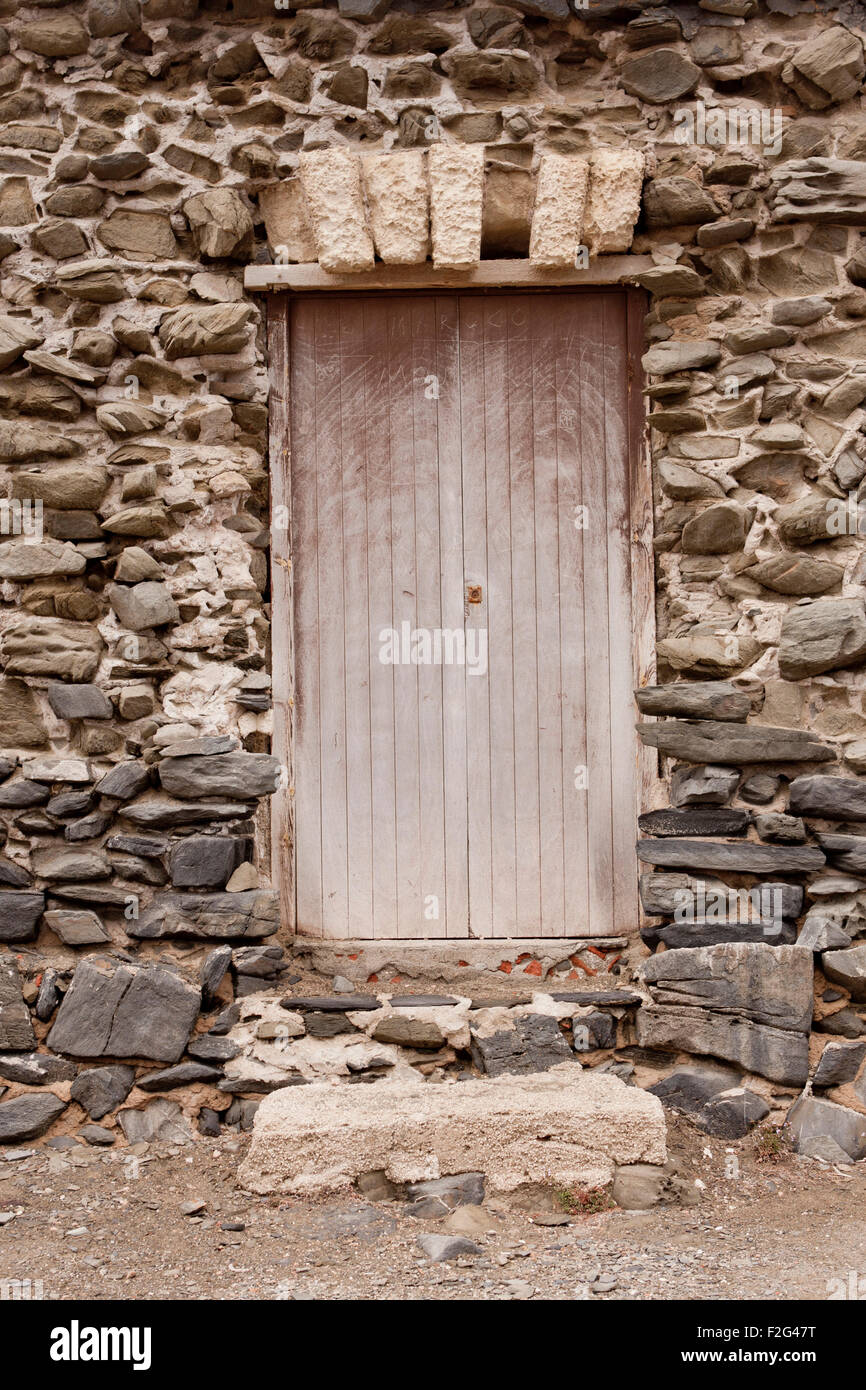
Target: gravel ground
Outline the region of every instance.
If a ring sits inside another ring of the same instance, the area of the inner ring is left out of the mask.
[[[373,1203],[350,1193],[319,1201],[249,1196],[238,1188],[235,1175],[247,1138],[201,1139],[187,1149],[160,1150],[155,1146],[136,1160],[118,1150],[38,1148],[22,1159],[0,1154],[0,1278],[41,1280],[44,1299],[194,1300],[198,1299],[447,1300],[556,1299],[827,1299],[832,1281],[866,1273],[866,1225],[861,1221],[866,1189],[866,1162],[839,1170],[788,1155],[774,1162],[757,1162],[754,1137],[730,1145],[701,1135],[679,1118],[670,1125],[669,1150],[698,1197],[695,1205],[565,1216],[550,1192],[469,1210],[481,1254],[433,1264],[416,1243],[420,1234],[448,1230],[447,1224],[411,1217],[404,1203]]]

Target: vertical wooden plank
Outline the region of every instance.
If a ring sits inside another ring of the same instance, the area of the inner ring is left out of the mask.
[[[418,628],[418,581],[416,551],[416,517],[413,388],[411,363],[412,301],[408,296],[392,300],[388,323],[388,353],[390,389],[391,531],[393,624],[402,640],[406,623],[410,634]],[[395,666],[395,765],[397,856],[397,936],[412,936],[419,916],[421,872],[420,769],[418,716],[419,668],[409,652],[410,659]]]
[[[468,297],[459,300],[461,406],[461,442],[463,465],[463,579],[466,589],[479,585],[486,602],[464,606],[467,641],[471,630],[488,632],[488,677],[466,677],[466,746],[468,825],[469,932],[475,938],[505,935],[501,918],[494,920],[493,895],[491,756],[490,729],[490,689],[493,678],[493,645],[490,632],[488,554],[491,536],[488,529],[485,336],[486,302]]]
[[[459,330],[459,303],[456,296],[435,299],[436,365],[434,369],[438,384],[437,413],[440,613],[443,628],[462,635],[465,623],[463,501],[463,462],[461,450],[461,368]],[[470,934],[469,907],[467,744],[467,682],[478,688],[479,695],[486,695],[487,674],[469,676],[466,667],[455,663],[442,666],[442,702],[445,851],[445,934],[450,937],[466,937]]]
[[[620,463],[607,455],[605,429],[605,378],[604,295],[587,295],[580,339],[581,397],[580,439],[584,500],[588,508],[588,524],[584,536],[585,645],[588,678],[586,716],[587,778],[586,792],[589,833],[589,863],[590,931],[597,934],[610,934],[614,928],[612,883],[614,878],[612,820],[613,809],[610,776],[610,715],[609,700],[611,659],[607,551],[607,534],[610,522],[607,476]]]
[[[587,764],[586,721],[587,699],[587,662],[595,659],[588,652],[584,581],[585,489],[580,442],[583,411],[581,340],[583,329],[580,302],[564,296],[558,299],[547,318],[552,341],[542,336],[541,341],[552,362],[554,377],[554,421],[558,496],[558,567],[561,657],[560,716],[562,751],[560,781],[562,789],[563,877],[564,908],[561,927],[550,934],[581,935],[589,933],[589,845],[587,789],[585,783]]]
[[[644,319],[647,307],[647,296],[642,290],[628,289],[627,294],[627,408],[630,504],[630,529],[633,684],[635,690],[656,682],[655,571],[653,540],[652,477],[641,362],[644,345]],[[633,743],[636,767],[637,801],[634,811],[635,823],[638,815],[665,804],[666,797],[659,775],[659,762],[656,753],[635,737]],[[633,837],[634,891],[639,921],[644,919],[637,890],[639,873]]]
[[[440,567],[439,469],[437,428],[439,383],[436,368],[436,302],[427,296],[411,302],[410,370],[413,432],[415,541],[418,625],[430,647],[422,652],[427,659],[417,667],[418,775],[419,797],[418,806],[420,862],[416,910],[406,923],[406,935],[417,938],[445,936],[446,891],[443,720],[443,660],[447,653],[441,646],[442,602]]]
[[[321,776],[323,936],[345,937],[348,909],[347,778],[346,749],[345,628],[343,506],[343,435],[339,300],[316,301],[316,419],[318,464],[316,478],[318,535],[317,546],[319,606],[319,664]]]
[[[280,787],[270,801],[270,880],[279,893],[281,931],[295,932],[293,793],[294,783],[292,725],[292,699],[294,679],[293,640],[293,578],[291,566],[291,530],[292,526],[290,392],[289,375],[290,353],[288,296],[269,295],[267,303],[267,334],[270,381],[268,410],[269,440],[271,567],[271,654],[273,715],[272,752],[283,768]]]
[[[521,296],[512,296],[502,301],[504,322],[501,329],[506,355],[504,386],[506,401],[510,536],[512,675],[514,762],[514,926],[516,936],[538,936],[541,931],[541,851],[540,842],[538,626],[540,597],[536,587],[536,463],[533,451],[533,384],[528,305]],[[542,534],[539,541],[545,550],[552,544],[554,537]],[[495,705],[499,691],[491,688],[492,699]]]
[[[491,791],[492,935],[513,937],[519,934],[517,911],[517,876],[518,870],[516,780],[514,579],[512,529],[513,525],[509,399],[512,391],[507,350],[507,297],[497,296],[484,300],[484,399],[487,541],[487,586],[484,598],[489,646],[489,729],[487,750]]]
[[[291,389],[290,396],[292,443],[292,546],[294,581],[295,677],[294,702],[295,761],[295,844],[297,929],[301,934],[322,935],[321,759],[319,713],[319,600],[318,589],[317,440],[315,334],[315,301],[295,300],[291,309]]]
[[[538,737],[540,912],[537,934],[556,936],[569,931],[565,912],[564,781],[562,715],[563,687],[560,576],[560,529],[569,525],[564,499],[560,497],[558,472],[556,380],[557,360],[560,349],[557,327],[548,315],[531,313],[528,349],[530,354],[532,425],[531,453],[534,467],[535,557],[536,592]]]
[[[367,435],[367,544],[368,566],[368,630],[371,644],[370,669],[371,766],[369,773],[374,834],[373,877],[373,919],[368,935],[387,938],[397,937],[397,837],[395,763],[395,675],[397,668],[380,661],[384,634],[394,626],[391,543],[390,378],[387,323],[390,312],[389,301],[372,297],[365,302],[365,388],[368,412]]]
[[[630,529],[627,424],[627,328],[625,296],[613,293],[604,296],[604,324],[605,455],[615,465],[608,469],[608,506],[607,551],[610,653],[609,721],[610,725],[610,778],[613,804],[612,813],[613,860],[612,899],[613,923],[634,921],[636,865],[633,858],[634,830],[633,820],[636,797],[635,739],[622,736],[633,722],[633,644],[631,614]]]
[[[366,353],[364,337],[364,300],[348,298],[338,302],[340,346],[342,449],[342,532],[344,579],[344,623],[346,746],[347,854],[348,892],[346,935],[365,937],[370,931],[373,918],[373,828],[371,771],[370,668],[371,639],[368,608],[367,515],[367,457],[368,404],[366,386]]]

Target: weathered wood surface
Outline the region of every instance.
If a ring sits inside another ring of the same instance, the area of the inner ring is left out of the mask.
[[[337,938],[607,936],[638,919],[634,838],[638,766],[632,725],[633,649],[626,296],[597,294],[298,297],[290,304],[293,545],[295,612],[295,788],[297,927],[301,933]],[[380,661],[381,633],[451,630],[467,643],[467,664]]]

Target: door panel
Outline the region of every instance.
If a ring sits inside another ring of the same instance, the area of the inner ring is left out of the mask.
[[[610,935],[636,916],[635,804],[626,396],[626,296],[616,291],[587,294],[336,296],[294,299],[290,305],[292,466],[296,676],[294,711],[297,930],[338,939]]]

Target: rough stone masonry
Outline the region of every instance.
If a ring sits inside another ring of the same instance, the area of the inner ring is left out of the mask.
[[[699,0],[699,4],[344,0],[281,7],[263,0],[0,0],[0,1143],[20,1143],[58,1127],[98,1142],[129,1142],[247,1123],[262,1093],[331,1076],[368,1080],[407,1066],[432,1080],[586,1065],[634,1082],[653,1063],[661,1096],[723,1134],[786,1112],[809,1077],[818,1096],[799,1100],[791,1118],[800,1144],[850,1158],[866,1153],[866,570],[859,503],[866,486],[866,16],[860,0]],[[645,370],[655,510],[657,683],[637,692],[642,738],[657,752],[660,792],[639,825],[644,923],[621,922],[622,939],[506,963],[540,993],[511,1001],[399,999],[283,996],[292,961],[269,872],[263,808],[282,774],[271,752],[267,363],[262,301],[243,287],[247,267],[298,261],[348,276],[378,263],[471,269],[481,258],[525,258],[540,270],[571,265],[584,248],[592,258],[630,254],[647,299]],[[744,913],[718,909],[724,896],[753,905]]]

